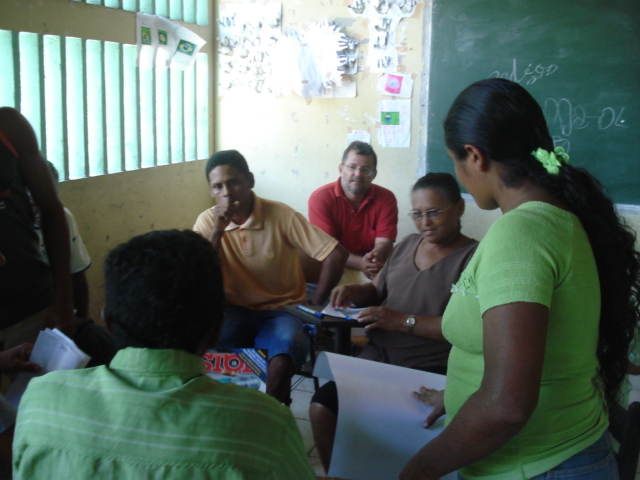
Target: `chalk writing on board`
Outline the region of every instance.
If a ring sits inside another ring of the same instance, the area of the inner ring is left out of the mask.
[[[514,58],[512,62],[512,70],[507,72],[493,71],[487,78],[499,78],[508,79],[517,83],[522,84],[530,85],[544,77],[549,76],[558,70],[559,66],[552,64],[547,66],[539,64],[534,67],[532,63],[529,63],[522,73],[518,73],[517,59]]]
[[[543,111],[551,130],[559,129],[561,136],[554,136],[554,143],[558,146],[563,146],[568,152],[570,144],[567,138],[563,140],[567,143],[559,144],[558,141],[564,137],[570,136],[574,130],[580,130],[590,126],[602,130],[607,130],[613,128],[627,128],[624,117],[625,107],[613,108],[615,107],[605,107],[598,112],[588,112],[583,106],[579,105],[573,106],[572,102],[566,98],[562,98],[558,100],[554,98],[548,98],[544,103]],[[596,113],[594,116],[587,113]]]

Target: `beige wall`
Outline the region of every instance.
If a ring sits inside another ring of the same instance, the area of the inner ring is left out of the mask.
[[[424,128],[420,124],[420,77],[422,70],[423,15],[424,5],[420,3],[413,18],[402,19],[398,31],[398,41],[403,44],[400,61],[403,71],[414,75],[414,89],[412,101],[411,148],[379,148],[377,141],[377,101],[391,97],[377,95],[375,91],[379,74],[366,71],[357,74],[357,97],[344,99],[314,99],[309,101],[294,95],[278,98],[247,92],[237,93],[219,92],[216,121],[216,144],[221,149],[237,149],[245,155],[256,178],[256,193],[285,202],[304,214],[307,214],[307,200],[310,193],[320,186],[338,178],[338,168],[349,130],[368,130],[372,136],[372,144],[378,155],[378,175],[374,182],[394,191],[399,201],[401,237],[414,228],[406,214],[410,209],[408,191],[415,181],[419,155],[424,143]],[[296,27],[326,18],[346,26],[344,33],[362,41],[360,49],[360,65],[364,65],[368,49],[367,19],[353,17],[348,8],[350,1],[336,2],[284,0],[283,5],[283,30],[289,26]]]
[[[256,191],[259,195],[288,203],[302,213],[307,214],[307,198],[312,190],[337,178],[338,166],[349,129],[368,130],[372,135],[372,143],[379,156],[379,172],[376,182],[394,191],[398,199],[400,212],[399,239],[414,230],[406,214],[410,209],[408,192],[415,180],[425,141],[425,129],[420,120],[428,117],[420,100],[426,85],[422,82],[424,46],[428,51],[429,7],[427,2],[421,5],[413,18],[403,20],[399,28],[399,38],[405,45],[401,60],[403,70],[415,76],[412,104],[412,148],[379,148],[376,141],[377,101],[383,98],[375,93],[377,74],[362,72],[356,76],[358,93],[354,99],[315,99],[309,102],[295,96],[276,98],[245,93],[238,95],[224,94],[215,99],[211,127],[218,149],[236,148],[245,154],[256,177]],[[112,247],[134,235],[161,228],[190,228],[199,212],[211,205],[203,173],[205,162],[199,161],[61,183],[61,198],[74,214],[93,260],[93,267],[88,271],[92,298],[91,312],[96,319],[103,300],[102,261]],[[113,40],[134,43],[134,15],[64,0],[0,0],[0,28]],[[289,24],[306,24],[323,18],[336,19],[347,26],[346,33],[362,40],[361,57],[366,56],[368,31],[364,20],[352,17],[347,9],[348,0],[337,2],[284,0],[283,21],[285,29]],[[482,212],[473,204],[467,204],[467,212],[463,220],[463,232],[480,239],[500,212]],[[629,221],[640,231],[640,215],[629,215]],[[206,37],[206,31],[198,30],[201,36]]]
[[[91,293],[91,315],[97,319],[104,300],[104,283],[102,267],[105,256],[112,248],[134,236],[151,230],[168,229],[191,229],[198,214],[211,205],[204,173],[204,161],[197,161],[66,182],[61,183],[61,199],[74,215],[78,223],[79,229],[92,258],[92,266],[87,272]]]

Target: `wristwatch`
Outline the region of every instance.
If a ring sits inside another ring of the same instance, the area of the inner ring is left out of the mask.
[[[406,320],[406,324],[408,328],[408,332],[407,333],[411,335],[412,334],[415,327],[416,321],[415,317],[413,316],[409,316]]]

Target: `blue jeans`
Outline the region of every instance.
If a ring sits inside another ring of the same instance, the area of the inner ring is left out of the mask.
[[[619,478],[617,466],[611,444],[609,433],[605,432],[594,444],[579,452],[547,472],[531,478],[530,480],[550,480],[554,479],[571,480],[618,480]],[[459,474],[458,478],[463,479]]]
[[[287,354],[292,360],[296,371],[300,370],[306,361],[310,348],[310,338],[303,328],[303,322],[296,317],[284,311],[268,310],[256,310],[235,306],[228,306],[225,312],[225,320],[220,338],[215,348],[223,349],[234,348],[247,348],[266,349],[269,359],[280,354]]]

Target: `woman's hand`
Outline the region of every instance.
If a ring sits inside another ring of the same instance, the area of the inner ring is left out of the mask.
[[[341,285],[334,288],[331,293],[330,304],[333,308],[342,308],[351,307],[353,302],[354,295],[357,285],[353,284],[346,285]]]
[[[365,327],[366,330],[378,328],[390,331],[400,331],[405,332],[409,329],[406,324],[406,320],[409,316],[407,314],[386,308],[382,306],[378,306],[374,307],[369,307],[362,310],[357,317],[357,321],[362,322],[373,322]]]
[[[425,429],[428,428],[434,424],[436,420],[446,413],[444,403],[444,390],[440,391],[433,389],[429,389],[423,386],[420,386],[419,391],[415,391],[410,395],[427,405],[433,406],[433,410],[427,417],[423,425]]]

